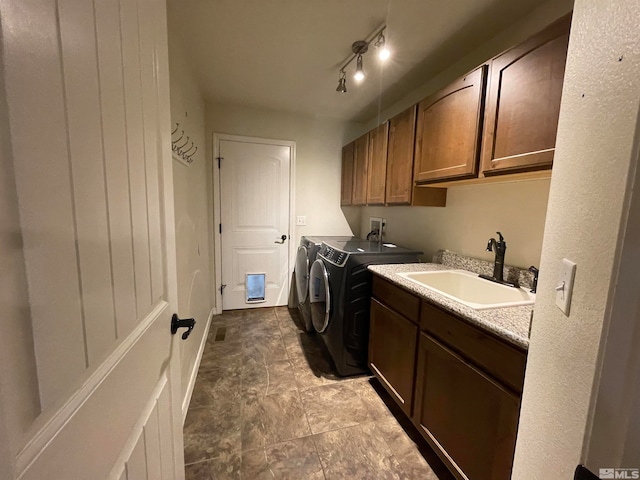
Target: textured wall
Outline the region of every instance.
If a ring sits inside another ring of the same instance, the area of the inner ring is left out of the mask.
[[[198,351],[202,342],[207,320],[213,304],[211,277],[209,226],[210,219],[208,193],[208,172],[209,164],[206,160],[204,117],[204,103],[190,68],[184,59],[184,53],[171,25],[169,35],[172,130],[178,122],[198,148],[193,158],[193,163],[187,166],[174,159],[173,170],[175,209],[177,273],[178,279],[178,312],[181,317],[195,317],[197,324],[188,340],[180,343],[182,370],[182,388],[183,398],[188,392],[188,387],[196,365]]]
[[[608,323],[618,242],[623,234],[621,218],[625,210],[625,195],[630,167],[635,169],[634,144],[637,140],[639,97],[638,6],[636,0],[612,0],[607,2],[578,0],[575,6],[557,141],[557,146],[541,260],[541,273],[532,332],[513,475],[513,479],[572,478],[572,471],[583,458],[583,446],[588,429],[590,405],[603,329]],[[555,288],[561,260],[566,257],[578,263],[570,316],[565,316],[555,305]]]
[[[387,220],[385,240],[422,250],[426,261],[431,261],[431,257],[440,249],[447,249],[478,258],[493,260],[494,253],[486,251],[487,240],[499,231],[504,235],[507,243],[506,264],[526,267],[539,264],[550,180],[541,180],[500,184],[473,185],[449,188],[447,194],[447,204],[446,208],[430,207],[367,207],[363,209],[360,231],[365,236],[369,227],[369,216],[382,217]]]

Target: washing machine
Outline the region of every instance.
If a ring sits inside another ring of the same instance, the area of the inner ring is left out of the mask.
[[[417,263],[422,252],[395,246],[362,240],[351,240],[347,241],[324,241],[311,268],[309,278],[309,298],[312,326],[324,343],[339,375],[344,376],[356,375],[368,372],[367,360],[372,279],[372,273],[366,268],[370,265],[380,264]]]
[[[317,254],[321,247],[323,241],[331,241],[344,242],[358,240],[355,236],[302,236],[300,242],[296,256],[294,271],[298,308],[300,312],[304,327],[307,332],[313,332],[308,292],[309,292],[308,283],[310,267],[316,259]]]

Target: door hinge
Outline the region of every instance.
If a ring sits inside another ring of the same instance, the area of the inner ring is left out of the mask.
[[[218,166],[219,170],[221,166],[221,160],[225,159],[222,157],[216,157],[216,158],[218,162]]]
[[[225,284],[221,284],[220,288],[219,289],[222,296],[223,292],[223,291],[227,285]]]
[[[222,231],[222,226],[220,222],[219,227],[219,232],[221,235]]]

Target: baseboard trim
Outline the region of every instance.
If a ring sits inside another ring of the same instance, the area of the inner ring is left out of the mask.
[[[195,385],[197,375],[201,361],[213,316],[217,313],[215,306],[210,312],[206,323],[204,332],[194,365],[189,378],[189,382],[187,388],[182,404],[182,423],[184,424]]]

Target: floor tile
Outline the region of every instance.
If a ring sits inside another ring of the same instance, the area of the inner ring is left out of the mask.
[[[410,480],[385,442],[381,437],[374,424],[370,423],[314,435],[313,439],[316,444],[325,475],[326,480],[348,479],[353,480],[360,479],[364,480],[381,479]]]
[[[185,463],[187,464],[239,452],[241,447],[241,424],[240,407],[221,409],[217,407],[201,407],[189,409],[184,425],[184,439]]]
[[[241,311],[241,318],[246,328],[254,325],[258,325],[270,323],[277,325],[277,318],[276,313],[274,308],[258,308],[254,309],[247,309]]]
[[[325,355],[321,344],[317,336],[304,333],[298,330],[292,331],[294,330],[281,329],[283,341],[288,354],[290,358],[298,357],[310,359],[314,359]]]
[[[220,404],[223,408],[231,402],[240,405],[242,390],[242,365],[235,365],[226,367],[217,367],[199,371],[197,377],[192,397],[191,403],[194,407],[208,405],[216,405]]]
[[[373,421],[382,421],[390,419],[394,419],[393,415],[381,397],[371,385],[371,377],[365,377],[353,382],[350,385],[358,397],[361,399],[368,411]]]
[[[438,477],[426,460],[419,452],[419,448],[415,443],[393,417],[381,422],[376,422],[376,426],[381,435],[400,464],[404,472],[411,478],[418,478],[428,480],[438,480]]]
[[[255,361],[246,361],[242,367],[241,384],[242,391],[244,395],[263,396],[297,390],[297,385],[296,385],[291,364],[289,360],[283,360],[267,364]]]
[[[315,387],[342,382],[342,378],[336,376],[332,369],[329,361],[323,356],[308,358],[306,357],[294,356],[290,358],[293,369],[294,376],[297,384],[300,391]]]
[[[315,445],[311,437],[304,437],[260,449],[245,451],[242,455],[242,478],[256,480],[271,480],[275,479],[290,480],[324,480],[324,476]]]
[[[226,341],[222,342],[209,343],[205,347],[201,361],[199,372],[207,369],[226,367],[237,367],[242,364],[243,344],[240,342],[229,342]]]
[[[284,360],[288,360],[287,352],[285,348],[279,331],[244,340],[242,349],[243,355],[243,362],[252,361],[256,361],[266,364]]]
[[[243,327],[242,322],[237,321],[233,322],[213,321],[210,327],[207,339],[207,345],[211,344],[212,345],[221,342],[225,342],[229,343],[234,342],[242,342],[242,337]]]
[[[354,391],[348,383],[337,384],[311,388],[301,392],[303,407],[308,419],[311,430],[314,434],[356,425],[372,420],[364,403]]]
[[[298,391],[291,391],[260,397],[251,397],[243,399],[242,406],[242,451],[258,448],[309,435],[311,433]]]
[[[227,455],[222,455],[214,459],[187,465],[185,468],[185,480],[239,480],[241,477],[241,457],[239,453],[235,453]]]

